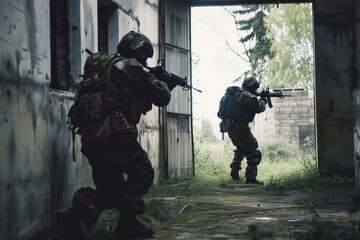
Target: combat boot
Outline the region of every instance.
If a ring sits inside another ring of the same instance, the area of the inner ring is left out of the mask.
[[[246,179],[245,184],[252,184],[263,185],[265,184],[261,181],[259,181],[255,179]]]
[[[103,209],[98,206],[97,194],[96,190],[89,187],[85,188],[81,188],[74,194],[73,198],[72,205],[77,211],[81,221],[86,225],[89,227],[95,224],[99,216],[103,210]]]
[[[239,172],[241,169],[240,163],[237,161],[234,160],[238,158],[234,158],[233,162],[230,165],[231,170],[230,174],[233,180],[238,180],[240,179],[239,174]]]
[[[152,238],[154,234],[154,232],[152,228],[148,227],[140,222],[138,220],[135,215],[127,213],[120,213],[119,219],[117,225],[117,227],[115,231],[115,240],[139,239],[148,238]]]
[[[233,180],[239,180],[240,179],[239,174],[239,170],[234,168],[232,168],[230,174]]]
[[[83,234],[81,230],[80,223],[80,217],[78,212],[75,208],[71,207],[69,208],[60,210],[56,215],[57,219],[57,223],[59,228],[59,233],[67,240],[78,240],[83,238]]]

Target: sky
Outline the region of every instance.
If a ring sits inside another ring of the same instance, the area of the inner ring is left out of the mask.
[[[193,7],[191,10],[192,31],[191,32],[193,60],[197,59],[201,60],[197,64],[193,64],[193,86],[204,91],[200,93],[193,91],[193,103],[194,125],[196,121],[202,118],[210,119],[215,133],[218,138],[222,138],[218,130],[218,125],[220,121],[216,114],[218,109],[220,99],[223,95],[227,87],[231,85],[237,85],[240,83],[233,83],[233,80],[238,78],[244,72],[249,69],[248,64],[242,60],[231,51],[224,41],[225,37],[231,46],[235,47],[241,52],[241,46],[238,42],[238,37],[233,17],[222,7]]]

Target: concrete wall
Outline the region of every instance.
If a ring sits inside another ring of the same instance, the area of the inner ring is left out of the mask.
[[[284,95],[291,95],[291,97],[281,98],[272,98],[273,108],[267,107],[266,111],[256,115],[252,129],[255,136],[258,140],[260,144],[268,144],[275,141],[274,140],[288,143],[294,146],[294,149],[299,149],[304,142],[306,136],[314,135],[314,101],[312,91],[309,92],[302,89],[282,89]]]
[[[315,55],[315,70],[316,84],[315,88],[316,104],[316,124],[318,169],[321,174],[339,174],[343,175],[354,176],[354,148],[353,95],[353,91],[358,88],[358,66],[356,63],[357,56],[356,50],[360,40],[357,37],[355,30],[356,22],[358,25],[359,19],[355,17],[359,9],[359,1],[347,0],[341,1],[333,0],[315,1],[314,8]]]
[[[359,0],[355,2],[355,19],[356,19],[354,27],[355,31],[354,50],[354,55],[357,56],[354,63],[353,70],[353,80],[354,84],[353,101],[354,125],[354,154],[355,176],[355,183],[357,188],[360,189],[360,88],[359,90],[360,84],[360,27],[360,2]]]
[[[79,138],[75,142],[76,163],[72,157],[72,148],[71,133],[68,129],[66,114],[73,101],[74,89],[64,90],[49,88],[52,80],[51,63],[53,51],[51,53],[50,0],[20,0],[16,1],[0,0],[1,23],[0,28],[0,186],[0,239],[29,239],[52,226],[55,214],[61,208],[70,205],[72,194],[81,186],[92,185],[91,172],[86,159],[81,156]],[[97,50],[97,0],[70,1],[69,12],[70,41],[69,45],[70,53],[69,58],[71,69],[69,76],[74,83],[81,81],[79,75],[87,55],[84,49]],[[158,0],[119,1],[115,5],[116,10],[111,17],[110,41],[114,43],[130,30],[139,31],[147,35],[154,44],[156,54],[158,50]],[[153,163],[156,171],[159,159],[159,110],[155,108],[144,117],[139,125],[140,141]],[[156,65],[157,54],[148,64]],[[111,45],[110,50],[116,49]]]

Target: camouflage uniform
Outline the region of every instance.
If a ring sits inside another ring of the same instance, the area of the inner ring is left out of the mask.
[[[135,59],[124,59],[114,64],[111,76],[111,81],[115,86],[119,86],[119,91],[122,91],[128,102],[119,102],[118,106],[112,110],[110,115],[102,122],[88,123],[82,129],[82,134],[81,139],[82,147],[81,151],[88,159],[93,171],[92,176],[98,192],[99,197],[99,205],[103,208],[116,208],[120,211],[131,211],[137,214],[143,213],[144,209],[144,205],[141,199],[148,191],[152,183],[154,176],[153,169],[146,153],[137,141],[138,134],[136,125],[139,121],[141,115],[151,110],[153,102],[156,106],[166,106],[170,100],[170,92],[166,84],[158,80],[152,75],[147,73],[142,69],[142,65]],[[124,173],[128,176],[125,182],[123,174]],[[131,88],[122,88],[122,86],[131,86]]]
[[[236,147],[234,153],[234,157],[230,166],[231,168],[231,175],[234,180],[239,179],[239,170],[241,170],[241,162],[246,156],[247,162],[247,167],[245,173],[246,183],[261,183],[256,180],[257,174],[257,166],[261,160],[261,153],[258,149],[258,142],[251,132],[250,128],[248,124],[253,121],[255,114],[265,111],[266,100],[262,99],[259,100],[255,94],[256,90],[259,86],[255,78],[249,78],[244,80],[242,87],[239,92],[237,92],[235,96],[237,101],[235,106],[233,108],[237,109],[237,119],[231,119],[231,124],[229,125],[228,134],[232,142]],[[255,87],[251,87],[255,82]],[[250,86],[246,86],[250,84]]]
[[[139,57],[140,53],[133,52],[128,48],[125,52],[121,50],[121,55],[117,53],[110,70],[110,83],[117,89],[111,89],[112,93],[105,96],[106,108],[107,115],[101,120],[86,122],[80,129],[82,146],[81,151],[87,158],[92,168],[92,175],[96,189],[89,187],[79,189],[74,195],[71,208],[59,212],[58,216],[59,222],[76,222],[66,230],[72,235],[78,234],[78,222],[73,220],[75,216],[89,226],[94,224],[103,210],[115,208],[119,211],[120,215],[115,238],[124,239],[136,237],[150,237],[153,233],[151,229],[141,224],[134,216],[144,213],[145,204],[142,198],[148,191],[154,179],[154,171],[147,154],[142,148],[137,140],[138,134],[137,125],[141,116],[152,109],[152,104],[161,107],[166,106],[169,102],[171,97],[170,92],[174,86],[169,86],[143,69],[147,58],[153,56],[151,51],[143,58]],[[140,36],[147,45],[146,51],[152,50],[150,43],[144,35],[131,32],[122,39],[135,39]],[[130,40],[126,45],[133,44]],[[135,48],[141,46],[131,45]]]

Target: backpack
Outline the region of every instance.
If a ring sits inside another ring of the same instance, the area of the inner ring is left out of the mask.
[[[240,87],[236,86],[231,86],[226,89],[224,96],[220,99],[219,108],[217,114],[217,116],[221,119],[228,119],[232,120],[236,118],[237,114],[237,108],[236,110],[237,104],[235,94],[240,91]]]
[[[92,53],[87,59],[84,66],[83,80],[80,82],[79,87],[75,96],[73,105],[71,106],[67,115],[68,117],[68,123],[72,132],[73,140],[73,155],[75,160],[74,142],[76,133],[81,135],[81,127],[86,121],[101,120],[105,118],[109,111],[111,103],[106,99],[114,99],[121,94],[114,85],[110,83],[111,71],[111,66],[122,59],[119,55],[115,54],[108,55],[106,52],[100,52],[96,53]],[[106,97],[110,95],[113,97]]]
[[[106,105],[104,102],[105,93],[110,91],[113,92],[119,91],[110,83],[111,67],[115,62],[122,60],[114,54],[108,55],[104,52],[98,52],[90,55],[85,62],[84,69],[83,79],[75,96],[73,105],[71,106],[67,116],[72,129],[78,134],[81,134],[81,127],[84,121],[91,120],[99,120],[104,118],[107,113],[106,110]]]

